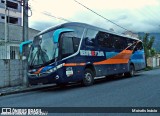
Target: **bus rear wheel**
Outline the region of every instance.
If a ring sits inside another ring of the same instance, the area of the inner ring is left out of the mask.
[[[135,70],[134,65],[131,64],[129,70],[129,72],[125,75],[128,77],[133,77],[135,74]]]
[[[84,77],[82,81],[82,83],[84,86],[88,86],[93,85],[94,81],[94,74],[92,70],[87,68],[86,70],[85,68]]]

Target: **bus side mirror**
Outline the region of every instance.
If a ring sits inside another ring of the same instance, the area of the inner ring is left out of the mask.
[[[19,49],[21,58],[23,59],[21,60],[26,60],[29,53],[30,46],[32,42],[31,40],[23,42],[20,44],[20,45]]]

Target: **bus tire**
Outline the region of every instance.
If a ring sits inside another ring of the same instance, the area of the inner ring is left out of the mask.
[[[132,77],[135,75],[135,68],[133,64],[131,64],[129,68],[129,73],[128,71],[127,76]]]
[[[84,86],[88,86],[93,85],[94,81],[94,74],[92,70],[88,68],[86,69],[85,69],[83,81],[82,79],[82,83]]]

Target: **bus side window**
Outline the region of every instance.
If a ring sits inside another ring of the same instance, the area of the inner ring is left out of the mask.
[[[124,38],[117,36],[113,36],[114,44],[115,49],[120,50],[124,50],[126,47],[126,43],[124,39]]]
[[[85,39],[84,37],[85,43],[87,46],[95,46],[95,39],[98,32],[99,31],[88,29],[86,35]]]
[[[97,36],[96,36],[98,43],[99,46],[101,47],[105,47],[105,33],[103,32],[98,32]]]
[[[112,40],[110,34],[109,34],[105,32],[100,32],[98,33],[96,39],[97,37],[98,44],[100,47],[111,48],[112,48]]]
[[[105,41],[105,47],[108,48],[114,48],[113,41],[113,37],[112,39],[113,35],[109,34],[106,33],[107,38],[106,36]]]

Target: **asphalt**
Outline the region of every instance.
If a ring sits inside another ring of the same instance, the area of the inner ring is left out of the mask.
[[[22,93],[27,92],[40,90],[47,89],[52,87],[56,87],[57,88],[56,84],[47,84],[45,85],[37,85],[28,87],[21,85],[17,86],[13,86],[9,87],[0,88],[0,96],[8,95],[13,94]],[[158,67],[153,70],[160,69],[160,67]],[[112,79],[107,79],[110,80],[114,80],[115,78],[115,77]]]
[[[5,95],[0,97],[0,107],[55,107],[160,107],[160,69],[156,69],[154,70],[141,72],[137,73],[135,77],[131,78],[119,78],[115,77],[112,79],[103,79],[97,80],[95,84],[93,86],[85,87],[84,87],[79,84],[75,84],[69,85],[65,88],[59,88],[56,86],[41,87],[41,89],[35,88],[37,89],[31,89],[34,91],[29,91],[25,92],[21,91],[16,94]],[[160,114],[154,114],[150,113],[146,116],[152,116],[155,115],[159,116]],[[141,116],[142,114],[135,114]],[[117,116],[121,115],[117,114]],[[122,116],[125,114],[121,114]],[[145,116],[147,114],[143,114]],[[101,114],[104,115],[106,114]]]

